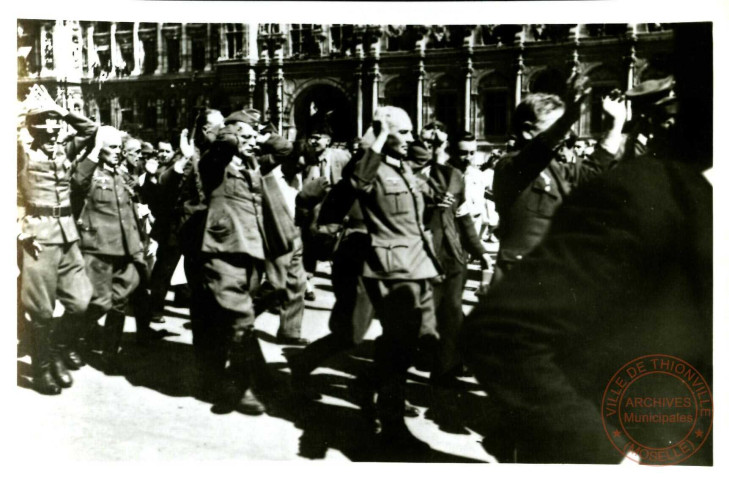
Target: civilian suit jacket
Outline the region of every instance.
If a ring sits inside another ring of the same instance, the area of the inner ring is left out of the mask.
[[[447,273],[461,271],[468,261],[468,252],[477,257],[481,257],[485,250],[478,237],[471,216],[465,208],[465,184],[463,174],[457,169],[449,165],[443,165],[435,163],[430,168],[429,176],[427,180],[433,199],[426,208],[425,217],[426,225],[432,235],[434,250],[442,266]],[[436,203],[439,197],[450,192],[456,199],[450,207],[445,209],[437,207]]]
[[[604,432],[599,409],[606,385],[624,363],[646,354],[672,354],[692,364],[711,383],[712,364],[712,188],[698,169],[690,165],[644,157],[623,162],[620,166],[575,190],[559,211],[544,242],[509,272],[488,294],[465,320],[461,338],[467,361],[481,383],[506,409],[511,429],[522,444],[520,461],[605,463],[621,460]]]

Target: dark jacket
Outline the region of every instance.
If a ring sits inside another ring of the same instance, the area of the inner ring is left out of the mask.
[[[126,183],[124,174],[117,169],[94,162],[87,157],[77,163],[71,182],[73,192],[86,199],[77,220],[77,224],[81,237],[80,247],[84,252],[117,256],[136,256],[142,252],[143,248],[135,206],[133,202],[134,192]]]
[[[440,263],[448,274],[453,271],[461,271],[468,262],[468,253],[479,258],[485,253],[485,249],[481,243],[475,230],[471,216],[468,212],[459,212],[459,208],[465,203],[465,186],[463,174],[454,167],[435,163],[430,168],[428,183],[434,200],[427,205],[425,215],[427,228],[432,234],[434,250]],[[451,193],[456,199],[450,208],[439,208],[436,204],[445,193]]]
[[[461,337],[467,363],[488,392],[503,405],[509,429],[520,442],[520,461],[601,463],[621,460],[605,434],[599,412],[602,396],[612,376],[627,362],[645,354],[672,354],[692,364],[710,383],[712,367],[712,188],[699,171],[691,166],[647,157],[625,162],[614,170],[575,190],[559,211],[543,243],[494,286],[465,321]]]
[[[573,187],[607,170],[615,165],[615,157],[598,146],[592,158],[582,160],[575,164],[566,164],[556,160],[553,151],[538,137],[526,145],[522,150],[507,155],[499,161],[495,168],[493,189],[495,205],[501,219],[497,233],[500,241],[499,262],[513,262],[521,259],[539,243],[549,228],[553,216]]]

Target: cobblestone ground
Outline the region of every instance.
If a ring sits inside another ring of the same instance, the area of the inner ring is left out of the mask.
[[[461,413],[464,429],[458,432],[444,431],[429,418],[430,396],[426,373],[411,368],[408,384],[408,400],[421,410],[418,418],[407,418],[407,425],[416,436],[430,445],[432,451],[416,457],[382,450],[353,400],[347,387],[357,374],[371,365],[372,341],[381,331],[376,321],[367,336],[367,341],[351,355],[341,355],[313,373],[313,384],[323,395],[323,399],[308,405],[296,404],[290,395],[289,376],[285,355],[292,349],[274,343],[279,318],[269,313],[262,314],[256,325],[264,354],[272,372],[269,392],[264,398],[269,406],[268,414],[256,418],[236,413],[220,415],[211,412],[211,405],[193,397],[193,359],[188,309],[174,307],[174,294],[169,291],[166,323],[152,327],[167,330],[167,337],[153,347],[144,349],[134,344],[134,320],[127,317],[124,344],[126,369],[123,376],[107,376],[94,366],[95,362],[74,373],[75,385],[56,398],[42,396],[29,389],[30,361],[27,356],[18,358],[18,387],[13,392],[20,407],[14,416],[18,423],[17,442],[32,446],[26,453],[35,460],[41,452],[44,462],[68,460],[308,460],[444,462],[495,462],[493,452],[499,448],[498,437],[494,432],[490,401],[472,378],[462,378],[460,395],[452,397]],[[329,279],[329,265],[322,263],[314,280],[317,299],[307,303],[302,335],[313,340],[328,333],[327,324],[333,301]],[[476,301],[475,293],[480,272],[471,270],[465,298],[466,308],[470,310]],[[180,267],[173,278],[173,285],[185,282]]]

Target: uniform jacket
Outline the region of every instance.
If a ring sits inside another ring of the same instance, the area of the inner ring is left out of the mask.
[[[522,150],[506,156],[496,164],[494,178],[494,199],[500,219],[498,234],[500,242],[499,260],[507,262],[512,262],[520,259],[534,248],[541,240],[547,231],[554,213],[574,186],[607,170],[615,165],[615,157],[598,147],[592,158],[583,160],[575,164],[566,164],[556,160],[550,148],[537,137]]]
[[[291,143],[279,136],[273,135],[264,146],[267,153],[250,162],[235,158],[236,146],[224,140],[216,141],[201,159],[199,167],[203,188],[208,204],[208,211],[202,243],[202,251],[210,253],[236,253],[245,254],[257,259],[273,259],[293,250],[295,241],[299,234],[279,186],[278,180],[272,172],[275,167],[291,150]]]
[[[23,233],[35,236],[37,241],[43,244],[60,244],[78,240],[78,235],[73,217],[69,215],[59,217],[26,215],[25,211],[27,206],[46,207],[58,207],[67,209],[71,208],[71,193],[70,180],[73,163],[82,151],[93,144],[97,126],[86,118],[70,113],[64,119],[78,132],[63,145],[57,145],[53,158],[49,159],[42,151],[33,147],[26,151],[22,146],[18,145],[18,204],[20,208],[21,228]]]
[[[424,204],[423,194],[418,186],[418,182],[407,163],[368,150],[363,157],[354,165],[351,181],[358,194],[358,198],[371,240],[371,247],[364,266],[363,277],[380,279],[425,279],[437,277],[441,273],[430,239],[424,230],[423,222]]]
[[[97,254],[117,256],[135,256],[144,251],[134,201],[134,190],[128,186],[123,171],[85,158],[78,162],[72,176],[71,184],[75,195],[85,199],[76,223],[81,236],[81,248],[84,252]]]
[[[460,271],[468,262],[468,253],[480,258],[486,252],[479,239],[466,205],[464,176],[459,170],[449,165],[443,165],[435,163],[430,166],[427,182],[434,200],[427,205],[425,215],[427,228],[432,234],[434,250],[440,263],[447,272],[454,270]],[[438,198],[449,191],[456,199],[451,207],[444,209],[436,206]]]
[[[462,333],[463,350],[476,377],[516,420],[508,428],[525,442],[522,461],[600,463],[621,460],[606,436],[599,411],[602,396],[609,381],[622,365],[639,356],[653,354],[674,355],[690,363],[711,383],[712,361],[712,188],[696,167],[648,157],[625,161],[615,169],[576,189],[561,207],[544,242],[494,286],[465,321]]]

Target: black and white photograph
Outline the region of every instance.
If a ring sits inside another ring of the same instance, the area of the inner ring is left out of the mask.
[[[712,467],[723,462],[714,442],[714,407],[727,399],[714,377],[726,377],[724,317],[719,317],[726,279],[714,257],[727,239],[714,203],[716,127],[724,110],[717,104],[717,67],[729,11],[722,1],[662,9],[625,2],[188,2],[123,1],[105,6],[76,2],[32,9],[31,2],[5,24],[17,31],[16,97],[7,110],[16,130],[17,183],[6,168],[5,205],[15,223],[15,261],[6,247],[4,303],[17,305],[16,357],[9,394],[16,456],[43,468],[77,462],[267,461],[441,464],[610,464],[649,470],[654,466]]]

